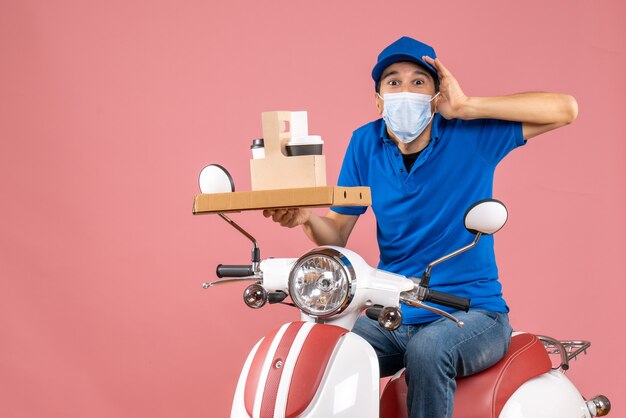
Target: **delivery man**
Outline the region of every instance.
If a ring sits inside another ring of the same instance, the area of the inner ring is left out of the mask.
[[[452,74],[437,57],[432,47],[409,37],[403,37],[385,48],[380,54],[372,72],[375,88],[375,106],[382,117],[355,130],[348,146],[338,180],[338,186],[370,186],[372,195],[372,208],[376,217],[380,261],[377,268],[411,277],[420,277],[428,263],[471,242],[473,237],[464,229],[463,218],[466,209],[475,202],[492,196],[493,178],[496,166],[510,151],[525,144],[528,139],[570,123],[577,117],[577,102],[572,96],[554,93],[530,92],[498,97],[467,97]],[[484,236],[477,247],[433,269],[430,282],[431,288],[472,300],[469,312],[452,312],[465,324],[463,328],[424,309],[402,306],[404,324],[395,331],[385,331],[377,322],[365,317],[359,318],[353,331],[366,339],[374,348],[378,356],[382,376],[390,375],[406,366],[409,417],[432,418],[452,417],[456,376],[468,376],[490,367],[503,357],[509,346],[511,331],[507,314],[508,308],[502,296],[491,236]],[[323,217],[306,208],[264,211],[264,215],[286,227],[302,226],[307,236],[318,245],[346,246],[349,236],[365,207],[334,207]]]

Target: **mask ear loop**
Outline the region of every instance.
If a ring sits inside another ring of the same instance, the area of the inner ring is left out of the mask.
[[[376,94],[384,104],[384,98],[377,92]],[[378,109],[381,115],[384,109],[384,106],[383,105],[383,110]],[[378,107],[378,102],[377,104],[377,109]]]
[[[437,92],[431,99],[430,101],[432,102],[434,100],[439,96],[440,96],[440,92]],[[434,118],[434,114],[437,113],[437,103],[436,101],[434,111],[431,113],[433,114],[431,118],[431,121],[433,116]]]
[[[431,123],[434,118],[434,117],[437,112],[437,108],[435,103],[435,107],[434,111],[431,112],[431,116],[427,125]],[[440,92],[436,92],[438,93],[432,97],[430,101],[432,102],[434,100],[440,95]]]

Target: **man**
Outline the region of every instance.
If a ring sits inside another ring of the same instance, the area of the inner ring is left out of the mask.
[[[339,186],[370,186],[372,193],[372,208],[376,216],[380,257],[379,268],[411,277],[419,277],[428,263],[471,242],[473,237],[463,227],[463,213],[473,202],[492,197],[493,171],[504,156],[530,138],[572,122],[577,117],[577,103],[573,97],[561,94],[532,92],[499,97],[467,97],[450,71],[436,57],[435,51],[430,46],[404,36],[383,50],[372,72],[376,88],[375,103],[381,118],[356,130],[347,149],[338,182]],[[378,355],[382,376],[391,375],[405,365],[408,388],[408,409],[410,417],[431,418],[452,417],[455,377],[477,373],[496,363],[508,349],[511,331],[495,262],[492,237],[484,236],[476,248],[432,269],[430,288],[472,299],[470,312],[453,312],[466,326],[462,329],[426,310],[403,306],[403,325],[393,333],[382,329],[376,322],[362,316],[352,330],[370,342]],[[363,207],[334,207],[323,217],[307,209],[265,211],[264,215],[287,227],[302,225],[307,236],[317,244],[345,246]]]

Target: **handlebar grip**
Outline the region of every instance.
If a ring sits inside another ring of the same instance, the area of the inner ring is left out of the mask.
[[[380,305],[376,305],[372,306],[366,310],[366,316],[371,319],[377,321],[379,316],[382,311],[384,307]]]
[[[219,264],[216,269],[216,274],[218,278],[227,277],[239,277],[252,276],[254,273],[251,265],[225,265]]]
[[[426,301],[464,311],[466,312],[469,311],[471,300],[446,293],[430,289],[428,289],[426,297],[423,299]]]

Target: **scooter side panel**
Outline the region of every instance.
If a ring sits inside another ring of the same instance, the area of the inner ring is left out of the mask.
[[[290,326],[298,324],[294,323],[286,323],[275,331],[265,336],[255,347],[248,357],[240,376],[231,412],[231,418],[250,417],[256,418],[260,417],[263,397],[269,373],[275,353],[283,337]],[[260,355],[256,355],[258,351]]]
[[[314,399],[301,417],[306,418],[379,418],[379,369],[377,357],[371,345],[358,335],[351,333],[346,333],[336,347]]]
[[[345,330],[337,335],[338,327],[309,323],[291,323],[283,326],[277,333],[266,336],[269,340],[264,343],[271,347],[267,350],[258,349],[263,345],[263,340],[256,345],[248,357],[240,376],[231,413],[231,418],[258,418],[262,416],[271,416],[275,418],[295,418],[295,416],[315,418],[342,417],[378,417],[379,385],[378,362],[374,350],[364,339]],[[284,360],[283,368],[277,390],[271,389],[268,385],[268,360],[274,366],[279,356]],[[285,358],[277,355],[281,351],[279,341],[288,333],[280,332],[293,325],[300,325],[300,330],[292,341],[288,342],[289,350]],[[331,327],[338,339],[330,339],[306,338],[314,327]],[[311,373],[299,373],[302,366],[297,364],[302,360],[306,366],[303,370],[320,370],[318,384],[312,384]],[[251,415],[246,407],[246,390],[256,392]],[[324,362],[311,365],[305,362],[315,358],[322,359],[314,353],[328,350],[328,356],[324,356]],[[268,396],[273,397],[268,405],[275,404],[273,411],[263,411],[260,405],[268,400]],[[295,408],[291,402],[300,399],[301,407]],[[302,398],[299,394],[309,392],[311,397]],[[254,357],[263,357],[262,365]],[[259,369],[259,373],[254,372],[255,367]]]
[[[259,418],[266,417],[279,418],[301,416],[315,398],[319,384],[323,384],[326,369],[335,357],[335,352],[348,331],[340,327],[300,322],[286,323],[275,332],[269,334],[254,348],[242,370],[231,413],[232,418],[246,417]],[[309,335],[317,335],[309,339]]]
[[[532,379],[523,384],[509,399],[500,413],[499,418],[592,418],[583,398],[576,388],[563,373],[554,370]]]
[[[249,354],[244,365],[238,381],[231,410],[231,418],[250,418],[250,416],[247,412],[245,407],[244,398],[245,385],[247,380],[251,364],[256,353],[262,341],[261,339],[253,348]]]

